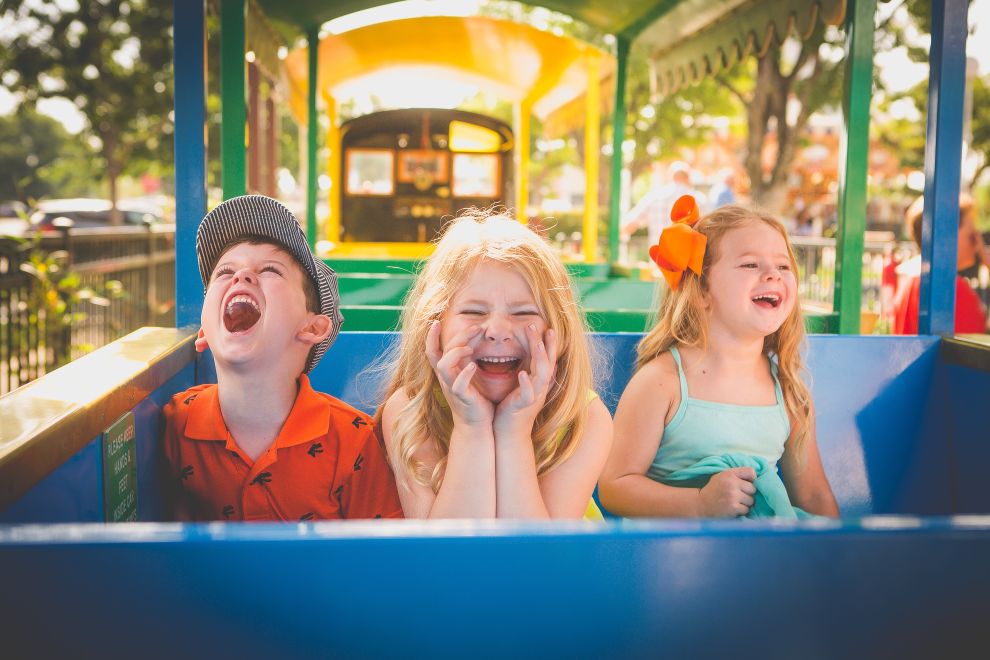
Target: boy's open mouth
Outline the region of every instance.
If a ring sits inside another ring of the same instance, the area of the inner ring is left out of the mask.
[[[519,366],[521,362],[521,358],[509,357],[484,357],[476,359],[476,363],[481,371],[492,374],[497,374],[502,375],[514,372]]]
[[[224,310],[223,319],[226,330],[232,333],[241,332],[248,330],[257,323],[261,315],[260,306],[250,297],[246,295],[236,295],[229,300]]]
[[[781,296],[774,293],[768,293],[756,296],[752,298],[752,301],[759,306],[765,308],[777,308],[781,303]]]

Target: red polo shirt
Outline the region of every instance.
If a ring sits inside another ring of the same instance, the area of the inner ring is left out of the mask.
[[[238,446],[224,424],[216,384],[196,386],[176,395],[164,408],[166,427],[163,444],[168,473],[165,477],[171,514],[178,520],[254,520],[299,521],[329,519],[401,518],[402,512],[394,480],[374,431],[372,418],[331,396],[313,390],[306,375],[300,375],[297,398],[273,445],[253,462]]]

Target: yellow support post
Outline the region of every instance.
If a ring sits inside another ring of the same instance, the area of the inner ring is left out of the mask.
[[[328,200],[329,216],[326,226],[326,239],[335,244],[339,243],[340,236],[341,202],[341,139],[339,125],[337,120],[336,101],[331,95],[325,95],[324,100],[326,105],[329,122],[327,133],[327,140],[328,156],[327,169],[330,179],[330,187],[328,191]]]
[[[516,207],[515,214],[518,220],[524,224],[528,223],[527,211],[528,201],[528,176],[530,156],[529,152],[530,136],[530,121],[532,110],[532,105],[527,99],[515,105],[514,129],[515,137],[515,149],[514,156],[516,192]]]
[[[585,99],[586,107],[584,160],[585,160],[585,203],[583,223],[583,237],[582,241],[584,261],[593,264],[597,259],[598,227],[598,189],[600,142],[599,57],[593,53],[586,56],[588,83]]]

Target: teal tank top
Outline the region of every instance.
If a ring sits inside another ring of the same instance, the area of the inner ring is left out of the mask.
[[[790,424],[778,378],[776,364],[771,360],[771,370],[775,386],[776,404],[767,406],[751,406],[720,403],[690,398],[679,351],[672,347],[670,351],[677,367],[680,384],[680,403],[674,417],[664,430],[657,453],[646,475],[657,482],[666,482],[666,477],[676,471],[688,468],[707,458],[724,454],[740,454],[761,457],[774,469],[784,450],[785,443],[790,434]],[[669,485],[692,486],[697,485],[680,482]]]

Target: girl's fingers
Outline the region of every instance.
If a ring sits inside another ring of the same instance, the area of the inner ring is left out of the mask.
[[[558,355],[557,332],[553,329],[548,328],[544,334],[544,340],[549,363],[555,368]]]
[[[521,407],[527,407],[533,403],[535,399],[535,393],[531,377],[524,371],[520,371],[518,375],[518,386],[520,397],[520,401]]]
[[[443,374],[449,374],[448,383],[454,380],[467,365],[460,364],[473,353],[473,348],[466,346],[449,349],[438,362],[434,369],[443,379]],[[475,364],[469,361],[469,365]]]
[[[470,397],[468,394],[472,379],[477,369],[476,363],[472,362],[462,369],[454,380],[450,388],[451,393],[463,401],[468,401]]]
[[[546,364],[546,353],[545,346],[539,334],[536,329],[535,325],[531,324],[526,327],[525,332],[529,343],[530,359],[530,364],[529,369],[533,377],[539,379],[541,373],[544,369]]]
[[[428,361],[435,370],[442,355],[442,351],[440,345],[440,321],[434,321],[431,325],[426,337],[425,348]]]
[[[532,324],[527,330],[530,339],[532,362],[531,367],[534,390],[546,391],[552,379],[555,368],[555,343],[551,330],[547,330],[542,338]]]
[[[450,348],[467,344],[481,329],[481,327],[477,325],[472,325],[457,333],[449,340],[447,348]]]
[[[468,341],[476,335],[480,330],[480,326],[475,325],[471,326],[456,334],[447,342],[447,346],[443,346],[441,340],[441,322],[438,320],[433,322],[427,335],[426,344],[426,351],[428,359],[432,367],[437,368],[439,362],[446,353],[453,349],[466,346]]]

